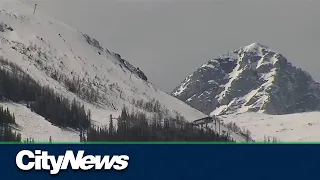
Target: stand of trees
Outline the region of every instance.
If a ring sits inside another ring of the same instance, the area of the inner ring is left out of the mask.
[[[157,115],[150,119],[147,118],[146,114],[139,112],[133,112],[129,113],[126,107],[124,107],[121,114],[117,120],[117,129],[113,125],[113,121],[112,116],[110,120],[110,125],[107,127],[95,127],[91,126],[88,130],[85,137],[84,132],[80,136],[80,141],[84,142],[85,141],[91,142],[98,141],[225,141],[233,141],[230,137],[218,134],[212,130],[208,129],[198,128],[187,122],[181,119],[177,118],[165,119],[166,120],[159,119]]]
[[[132,101],[132,105],[134,105],[134,106],[145,110],[149,112],[157,113],[157,114],[161,113],[161,110],[166,108],[163,108],[158,100],[153,99],[150,101],[138,100],[133,99]]]
[[[245,128],[242,129],[238,126],[237,126],[235,122],[231,122],[227,124],[223,124],[227,126],[226,127],[234,132],[236,132],[240,134],[244,137],[245,137],[247,141],[252,140],[251,136],[251,132],[247,129],[243,129]]]
[[[18,66],[5,60],[0,59],[0,63],[3,65],[0,69],[0,100],[10,100],[16,102],[26,102],[28,107],[33,111],[42,116],[52,123],[58,126],[64,127],[79,128],[86,128],[90,127],[91,123],[91,116],[90,112],[86,112],[84,106],[75,100],[72,101],[57,94],[50,88],[41,86],[28,75],[23,72]]]
[[[19,133],[13,132],[9,124],[4,124],[0,125],[0,142],[6,141],[11,142],[21,142],[21,134]]]
[[[2,108],[4,107],[0,105],[0,124],[15,124],[15,118],[14,114],[11,113],[8,108]]]
[[[85,107],[75,100],[71,101],[56,93],[52,89],[47,86],[42,86],[27,74],[17,65],[0,58],[0,93],[0,101],[6,101],[23,102],[28,105],[26,106],[36,113],[44,117],[53,124],[62,127],[69,127],[81,130],[80,137],[80,141],[233,141],[228,135],[220,135],[212,130],[196,127],[184,120],[177,112],[174,118],[168,116],[169,110],[162,106],[158,101],[154,100],[147,102],[141,100],[132,102],[135,106],[144,109],[155,116],[149,119],[143,112],[133,112],[129,113],[126,107],[123,108],[121,114],[117,120],[117,126],[114,127],[113,118],[111,118],[109,127],[96,127],[91,124],[91,115],[90,111],[86,112]],[[9,113],[8,109],[0,110],[0,114],[2,123],[1,126],[1,140],[5,139],[12,140],[21,141],[21,135],[11,132],[10,123],[14,123],[14,115]],[[70,83],[68,88],[72,88],[76,93],[80,83],[77,80],[74,84]],[[26,142],[34,142],[32,140]]]
[[[36,44],[30,43],[28,46],[22,43],[15,42],[15,46],[12,46],[12,49],[24,55],[31,61],[34,61],[37,68],[44,72],[49,76],[65,86],[68,90],[74,93],[83,99],[89,102],[93,103],[98,101],[100,96],[99,95],[99,91],[91,87],[94,82],[91,82],[91,80],[83,78],[79,79],[81,78],[72,72],[73,77],[71,78],[60,72],[50,66],[46,65],[45,61],[49,59],[53,55],[49,52],[45,51],[42,47]],[[43,41],[43,37],[36,36],[39,40]],[[63,61],[60,60],[60,66],[63,66]],[[60,59],[62,57],[57,57]]]
[[[62,74],[55,70],[50,76],[57,81],[63,83],[68,90],[69,91],[76,94],[79,97],[91,103],[95,103],[98,102],[99,98],[101,97],[99,93],[98,89],[93,88],[92,84],[94,83],[88,80],[86,81],[84,78],[80,79],[80,77],[75,75],[71,78],[69,78],[63,74]],[[48,72],[46,73],[51,73],[49,72]]]
[[[11,113],[8,108],[4,109],[1,105],[0,108],[0,142],[3,141],[21,142],[21,134],[12,131],[10,124],[11,125],[15,124],[15,119],[14,114]]]

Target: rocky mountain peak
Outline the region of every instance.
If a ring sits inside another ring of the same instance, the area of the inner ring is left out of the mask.
[[[172,93],[172,95],[184,101],[193,107],[205,113],[219,114],[238,113],[250,111],[267,113],[272,114],[284,114],[298,112],[318,110],[320,106],[320,87],[319,83],[315,82],[308,73],[294,66],[281,54],[259,43],[253,43],[222,55],[215,59],[210,60],[187,77]]]

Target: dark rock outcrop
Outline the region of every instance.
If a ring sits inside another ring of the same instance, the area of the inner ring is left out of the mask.
[[[256,112],[263,112],[271,114],[283,114],[319,110],[320,108],[320,84],[314,81],[308,73],[300,69],[295,67],[282,55],[258,43],[254,43],[233,51],[207,62],[186,78],[172,93],[172,95],[185,102],[191,106],[205,113],[222,114],[238,112],[238,113],[251,111]]]

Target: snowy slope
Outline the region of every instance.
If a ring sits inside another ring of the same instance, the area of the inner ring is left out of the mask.
[[[17,126],[14,127],[15,130],[20,133],[24,141],[27,138],[31,138],[37,141],[49,141],[50,135],[53,142],[60,142],[58,141],[67,142],[74,142],[79,141],[79,133],[73,130],[69,129],[62,129],[57,127],[53,125],[42,117],[35,113],[25,106],[20,104],[14,103],[0,103],[4,108],[8,108],[12,112],[14,112],[15,117]]]
[[[94,123],[101,125],[106,125],[109,121],[109,115],[118,116],[121,109],[125,104],[130,109],[135,106],[131,103],[134,97],[135,100],[141,99],[148,101],[154,99],[159,101],[161,105],[169,110],[171,115],[179,113],[190,121],[206,116],[199,111],[192,108],[181,101],[169,95],[158,89],[144,78],[142,71],[132,65],[127,61],[122,59],[120,55],[111,52],[96,40],[84,33],[78,31],[63,23],[39,13],[33,14],[33,7],[26,6],[23,2],[15,0],[0,0],[0,56],[18,65],[28,74],[34,79],[43,85],[47,85],[54,89],[56,93],[60,94],[71,99],[75,98],[83,104],[84,104],[86,109],[90,109]],[[25,137],[31,136],[36,130],[39,136],[33,136],[38,140],[47,140],[48,136],[42,138],[41,133],[50,134],[60,133],[55,127],[49,128],[49,124],[42,124],[43,118],[38,117],[30,112],[21,105],[16,104],[8,107],[14,112],[21,110],[19,123],[22,127],[22,133]],[[97,101],[89,103],[86,99],[81,98],[77,95],[67,90],[65,84],[60,80],[53,76],[57,74],[66,79],[81,79],[83,88],[89,90],[95,90],[98,94]],[[61,135],[55,136],[54,140],[73,140],[77,139],[74,133],[61,130]],[[26,121],[22,120],[24,115],[25,111]],[[35,117],[34,121],[31,117]]]
[[[251,113],[235,114],[222,116],[224,123],[235,122],[239,127],[247,129],[252,133],[252,138],[257,141],[262,141],[267,140],[268,136],[271,141],[274,136],[278,141],[287,142],[299,142],[297,141],[305,142],[320,141],[320,135],[319,131],[320,127],[320,112],[307,112],[305,113],[299,113],[284,115],[270,115],[262,113]]]

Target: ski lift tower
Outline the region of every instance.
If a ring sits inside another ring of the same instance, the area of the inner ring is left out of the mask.
[[[220,135],[221,131],[221,123],[222,123],[220,118],[218,116],[214,115],[212,115],[212,119],[214,120],[215,124],[215,131],[219,133]],[[218,132],[217,129],[217,124],[218,126]]]
[[[110,114],[110,120],[119,120],[119,118],[115,118],[111,115],[113,114]]]

